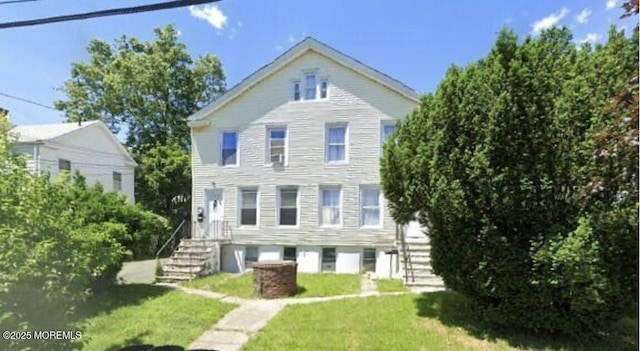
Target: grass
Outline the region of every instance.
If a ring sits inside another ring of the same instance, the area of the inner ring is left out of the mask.
[[[379,292],[402,292],[407,291],[402,281],[397,279],[378,279],[374,281]]]
[[[353,274],[339,274],[325,273],[311,274],[299,273],[297,276],[298,290],[295,296],[297,298],[331,296],[353,294],[358,294],[361,290],[361,276]],[[239,276],[226,273],[221,273],[199,278],[184,284],[188,287],[222,293],[229,295],[245,298],[253,298],[253,274],[249,272]]]
[[[177,345],[186,347],[227,313],[237,306],[205,298],[186,294],[182,292],[156,286],[144,285],[124,285],[115,287],[110,291],[94,296],[80,312],[78,326],[84,329],[83,340],[87,342],[82,351],[115,351],[129,345]]]
[[[450,292],[347,299],[322,303],[288,306],[245,346],[244,351],[279,350],[396,350],[400,351],[423,350],[472,350],[495,351],[523,350],[562,350],[566,351],[589,350],[637,350],[637,327],[628,329],[625,335],[588,343],[544,335],[495,332],[470,316],[468,302],[460,295]]]

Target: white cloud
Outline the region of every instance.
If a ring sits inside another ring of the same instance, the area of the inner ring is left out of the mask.
[[[243,22],[242,21],[238,21],[237,24],[238,27],[241,28],[243,27]]]
[[[533,32],[535,34],[539,33],[544,30],[550,28],[554,26],[565,17],[569,12],[569,8],[563,8],[557,13],[553,13],[548,16],[537,21],[532,24]]]
[[[606,3],[606,10],[609,10],[615,8],[617,5],[617,0],[608,0]]]
[[[220,30],[227,24],[227,18],[224,14],[217,6],[213,5],[205,5],[203,6],[189,6],[189,11],[192,16],[198,19],[204,20],[217,29]]]
[[[288,38],[288,42],[290,43],[294,43],[295,41],[295,37],[291,34],[289,34]]]
[[[575,19],[578,23],[583,24],[587,23],[592,12],[592,11],[586,8],[580,12],[576,17],[575,15]]]
[[[596,33],[588,33],[586,37],[580,41],[581,44],[586,43],[594,44],[602,38],[602,36]]]

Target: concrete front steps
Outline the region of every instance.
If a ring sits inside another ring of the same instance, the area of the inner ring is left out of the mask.
[[[189,281],[200,275],[207,273],[207,265],[211,262],[215,264],[217,257],[215,249],[217,244],[214,240],[200,239],[182,239],[178,247],[162,267],[162,274],[156,277],[157,283],[172,283]]]
[[[431,267],[430,248],[429,238],[425,235],[419,238],[409,237],[405,238],[405,246],[407,254],[407,261],[406,263],[407,271],[404,271],[405,263],[405,258],[402,252],[402,248],[401,244],[398,245],[400,253],[400,264],[403,271],[403,279],[407,287],[419,289],[423,289],[431,291],[444,290],[445,286],[441,278],[434,274]]]

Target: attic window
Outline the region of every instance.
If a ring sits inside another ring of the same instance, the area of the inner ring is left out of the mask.
[[[301,99],[300,88],[300,82],[298,81],[294,81],[293,84],[293,97],[294,101],[298,101]]]
[[[315,100],[316,98],[317,82],[316,75],[314,74],[309,74],[305,75],[305,100]]]

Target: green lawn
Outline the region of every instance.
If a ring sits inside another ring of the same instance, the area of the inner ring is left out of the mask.
[[[125,285],[114,287],[111,291],[93,297],[81,313],[78,326],[86,328],[83,334],[83,340],[88,342],[82,351],[115,351],[125,346],[138,344],[167,345],[178,345],[186,347],[227,313],[237,306],[156,286],[142,285]]]
[[[574,340],[554,338],[545,335],[507,334],[495,332],[470,317],[468,303],[460,295],[450,292],[441,292],[422,295],[409,294],[405,295],[347,299],[322,303],[288,306],[245,346],[244,351],[291,350],[382,350],[415,351],[462,350],[504,351],[511,350],[563,350],[567,351],[590,350],[637,350],[637,327],[628,329],[625,337],[615,337],[597,342],[581,343]]]
[[[352,294],[358,294],[361,290],[361,276],[354,274],[338,274],[326,273],[310,274],[300,273],[297,275],[298,293],[294,296],[298,298],[311,297],[330,296]],[[245,298],[253,298],[252,272],[248,272],[239,276],[226,273],[221,273],[199,278],[184,284],[188,287],[212,291]]]
[[[402,292],[407,291],[402,281],[398,279],[378,279],[374,281],[379,292]]]

